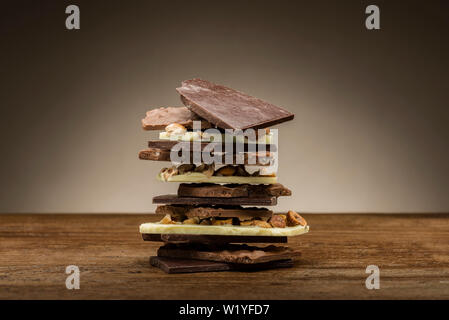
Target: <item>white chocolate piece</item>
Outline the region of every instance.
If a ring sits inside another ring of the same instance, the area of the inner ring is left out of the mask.
[[[207,177],[205,174],[197,172],[190,172],[185,174],[179,175],[175,175],[168,177],[166,181],[159,172],[157,178],[159,181],[170,182],[200,183],[214,183],[221,184],[219,183],[228,184],[273,184],[277,183],[277,177],[271,177],[260,176],[254,177],[232,176],[215,176]]]
[[[164,140],[187,141],[198,141],[209,142],[217,140],[213,138],[218,135],[210,134],[205,133],[201,133],[200,131],[188,131],[182,134],[175,133],[173,134],[164,131],[159,133],[159,139]],[[273,135],[274,134],[270,133],[266,135],[257,139],[257,144],[271,144],[273,139]],[[232,141],[243,143],[247,143],[248,141],[247,137],[243,136],[244,135],[238,136],[232,136]],[[226,134],[221,134],[221,141],[226,142],[225,137],[226,139]]]
[[[294,236],[303,234],[308,232],[309,228],[309,225],[304,226],[298,225],[293,227],[277,228],[265,228],[254,226],[244,226],[222,225],[218,226],[214,225],[195,225],[171,224],[149,223],[140,224],[140,233],[147,234],[190,234],[213,235],[242,236]]]

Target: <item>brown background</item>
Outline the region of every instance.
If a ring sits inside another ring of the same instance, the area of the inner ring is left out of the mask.
[[[157,182],[154,177],[163,164],[137,160],[137,153],[152,135],[140,129],[140,119],[149,108],[180,104],[175,88],[185,79],[199,77],[230,86],[282,106],[295,113],[295,120],[280,126],[280,182],[293,189],[293,197],[280,200],[279,210],[291,208],[309,212],[449,212],[448,85],[448,64],[449,6],[446,1],[272,1],[77,1],[2,1],[0,25],[1,39],[1,104],[0,212],[152,212],[151,196],[176,191],[176,185]],[[368,31],[365,27],[365,6],[376,3],[381,9],[381,31]],[[65,7],[72,3],[81,6],[81,30],[71,31],[65,29]]]

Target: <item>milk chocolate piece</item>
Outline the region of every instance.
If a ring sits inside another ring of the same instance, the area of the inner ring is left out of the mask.
[[[164,215],[169,214],[175,216],[184,215],[189,218],[193,217],[206,218],[212,217],[231,218],[238,218],[243,220],[248,219],[256,218],[268,219],[272,216],[273,212],[265,208],[259,208],[251,207],[253,208],[233,207],[225,207],[227,206],[219,207],[204,207],[186,206],[164,205],[159,205],[154,213]]]
[[[187,128],[193,128],[193,121],[201,121],[201,128],[209,128],[212,126],[208,122],[202,119],[185,107],[162,107],[160,108],[151,110],[146,113],[146,117],[142,121],[142,125],[143,129],[148,130],[164,130],[166,126],[172,123],[177,123],[182,125]]]
[[[249,197],[248,185],[224,185],[203,183],[197,184],[189,184],[183,183],[179,185],[178,192],[178,196],[183,197],[218,197],[222,198],[245,197]]]
[[[251,264],[236,264],[210,261],[186,259],[181,259],[162,257],[152,256],[150,259],[150,264],[155,267],[156,267],[169,274],[186,273],[211,272],[224,271],[255,271],[279,268],[288,268],[293,266],[293,261],[289,259],[285,260],[273,261],[265,263]]]
[[[166,150],[155,148],[148,148],[150,149],[141,150],[139,153],[139,159],[143,160],[162,161],[170,161],[170,150]]]
[[[245,244],[208,245],[198,244],[166,244],[158,249],[158,256],[163,257],[202,260],[222,262],[233,263],[252,264],[263,263],[271,261],[290,259],[300,256],[300,252],[284,246],[277,246],[271,245],[264,247],[249,246]]]
[[[143,240],[148,241],[160,242],[173,243],[204,243],[208,244],[243,243],[287,243],[287,237],[283,236],[248,236],[214,235],[185,234],[147,234],[143,233],[142,236]]]
[[[181,183],[178,189],[178,197],[205,197],[222,198],[245,197],[257,198],[260,197],[264,198],[268,196],[272,197],[287,196],[291,196],[291,191],[279,183],[267,185],[249,185],[245,184],[237,185],[227,184],[229,185],[209,184],[205,183],[197,184],[191,184]]]
[[[264,128],[293,119],[295,115],[282,108],[230,88],[199,79],[187,80],[182,82],[182,86],[176,89],[181,96],[182,102],[191,109],[194,113],[220,128],[239,129],[244,130],[250,128],[256,129],[260,128]]]
[[[273,206],[277,204],[277,198],[272,196],[260,197],[255,198],[243,197],[226,198],[222,197],[213,198],[209,197],[180,197],[174,194],[168,195],[162,195],[153,197],[153,203],[156,204],[188,205],[208,205],[212,204],[217,205],[242,205],[265,206]]]
[[[248,190],[250,198],[251,197],[256,197],[265,195],[269,195],[277,197],[282,196],[291,196],[291,190],[290,190],[279,183],[274,183],[276,184],[264,185],[248,185]]]
[[[162,161],[171,161],[171,151],[158,148],[148,148],[139,152],[139,159],[143,160]],[[271,158],[269,151],[264,153],[245,153],[243,156],[243,164],[247,165],[268,166]],[[207,157],[212,157],[213,154],[210,152],[201,152],[201,159],[205,159]],[[222,154],[219,158],[222,163],[226,163],[225,154]],[[194,158],[193,151],[190,151],[190,155],[189,158],[192,163]],[[237,161],[235,154],[232,159],[235,165]],[[179,157],[183,156],[182,155],[180,150]]]
[[[149,148],[157,148],[161,149],[170,150],[176,145],[183,146],[188,145],[191,151],[193,148],[193,142],[180,141],[166,140],[151,140],[147,142]],[[201,149],[202,150],[208,147],[208,150],[213,150],[215,145],[221,145],[222,152],[225,152],[226,148],[230,149],[232,144],[232,149],[235,154],[237,149],[236,147],[236,143],[228,143],[230,144],[224,142],[220,143],[216,142],[194,142],[200,145]],[[261,149],[260,144],[255,144],[257,145],[245,143],[243,146],[243,152],[255,152],[253,151]],[[272,144],[265,144],[265,151],[277,151],[276,145]]]
[[[139,159],[143,160],[162,161],[171,161],[171,153],[170,149],[150,148],[146,149],[139,152]],[[194,153],[190,152],[190,159],[193,159],[193,154]],[[207,152],[205,152],[201,154],[201,158],[203,158],[205,153]],[[181,157],[181,154],[178,155]]]

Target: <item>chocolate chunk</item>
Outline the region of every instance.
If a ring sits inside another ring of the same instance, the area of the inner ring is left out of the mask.
[[[145,150],[141,150],[139,153],[139,159],[143,160],[162,161],[170,161],[170,151],[156,148],[150,148]]]
[[[149,149],[141,150],[139,153],[139,159],[143,160],[162,161],[171,161],[171,151],[166,149],[154,148],[147,148]],[[193,160],[193,154],[194,153],[190,152],[190,158],[192,162]],[[205,156],[207,152],[202,152],[201,155],[202,159]],[[181,153],[179,153],[180,158],[181,157]],[[224,160],[224,155],[223,157],[223,162]],[[210,156],[210,153],[207,154]],[[257,158],[256,161],[258,160]]]
[[[220,262],[198,260],[186,259],[181,259],[162,257],[152,256],[150,259],[150,264],[155,267],[157,267],[166,273],[170,274],[185,273],[210,272],[223,271],[254,271],[278,268],[287,268],[293,266],[293,261],[289,259],[256,264],[236,264]]]
[[[179,185],[178,192],[178,196],[183,197],[218,197],[223,198],[244,197],[248,197],[249,194],[248,189],[248,185],[229,185],[209,184],[205,183],[195,184],[187,184],[183,183]]]
[[[276,184],[264,185],[249,185],[249,196],[252,197],[256,197],[264,195],[269,195],[277,197],[282,196],[291,196],[291,190],[285,187],[282,184],[278,183],[274,183]]]
[[[220,128],[243,129],[254,128],[252,129],[264,128],[293,119],[294,115],[286,110],[264,101],[227,87],[199,79],[186,80],[182,82],[182,86],[176,89],[181,96],[181,101],[195,113]]]
[[[163,206],[157,206],[156,211],[155,209],[155,214],[168,215],[175,217],[177,221],[182,219],[185,218],[185,214],[189,208],[184,206],[167,206],[161,205]]]
[[[213,217],[220,218],[238,218],[241,220],[245,220],[255,218],[259,218],[268,220],[272,215],[272,211],[265,208],[254,208],[256,207],[246,208],[235,206],[195,206],[185,205],[181,206],[173,205],[161,205],[156,208],[156,214],[166,215],[168,214],[175,217],[185,217],[190,218],[194,217],[205,218]]]
[[[232,263],[253,264],[262,263],[279,260],[290,259],[300,256],[300,252],[284,246],[277,246],[271,245],[264,247],[249,246],[245,244],[208,245],[200,244],[166,244],[158,249],[158,256],[163,257],[202,260],[223,262]]]
[[[217,205],[242,205],[265,206],[272,206],[277,204],[277,198],[272,196],[261,197],[253,198],[246,197],[232,198],[227,198],[219,197],[215,198],[205,197],[180,197],[177,195],[172,194],[170,195],[163,195],[157,196],[153,198],[153,203],[156,204],[188,205],[208,205],[212,204]]]
[[[180,141],[164,140],[151,140],[147,142],[149,148],[157,148],[167,150],[171,150],[175,145],[179,144],[180,147],[187,145],[189,146],[190,150],[193,150],[193,142]],[[200,145],[202,150],[208,147],[208,150],[213,150],[215,145],[221,145],[221,151],[225,153],[226,147],[229,149],[232,147],[233,152],[236,153],[236,143],[231,143],[229,144],[225,142],[220,143],[218,142],[194,142]],[[257,145],[245,143],[243,146],[243,152],[253,152],[260,149],[260,144]],[[265,151],[277,151],[276,145],[272,144],[265,144]]]
[[[238,218],[242,220],[256,218],[268,219],[272,216],[273,212],[265,208],[254,208],[232,207],[205,207],[183,206],[166,205],[158,206],[155,213],[164,215],[168,214],[177,216],[180,215],[184,215],[189,218],[193,217],[206,218],[210,217],[233,218]]]
[[[224,208],[216,207],[196,207],[186,212],[186,217],[195,217],[206,218],[211,217],[234,218],[238,218],[242,220],[256,218],[267,219],[271,218],[273,212],[265,208],[254,208],[256,207],[248,208],[239,207],[235,208],[223,207]]]
[[[268,197],[291,196],[291,191],[279,183],[267,185],[249,185],[245,184],[241,185],[229,185],[207,184],[183,184],[178,187],[178,196],[183,197],[204,197],[223,198],[246,197],[254,198],[263,197],[261,198]]]
[[[146,113],[146,117],[142,121],[142,127],[146,130],[164,130],[166,126],[172,123],[177,123],[182,125],[187,128],[192,128],[193,124],[193,121],[201,121],[201,128],[209,128],[212,126],[208,122],[202,119],[185,107],[162,107],[160,108],[151,110]]]
[[[158,148],[148,148],[139,152],[139,159],[143,160],[162,161],[171,161],[171,151]],[[269,165],[269,163],[271,156],[269,152],[263,153],[245,153],[243,156],[243,164],[248,165],[252,165],[265,166]],[[201,152],[200,158],[203,159],[208,158],[213,156],[213,154],[209,152]],[[222,164],[226,162],[225,154],[222,154],[219,158]],[[189,159],[192,163],[194,158],[193,151],[190,151]],[[235,165],[237,161],[235,154],[232,159]],[[182,155],[181,151],[178,153],[180,158]]]
[[[142,238],[146,241],[150,241],[172,243],[207,243],[211,244],[228,243],[287,243],[287,237],[283,236],[242,236],[220,235],[209,235],[187,234],[142,234]]]

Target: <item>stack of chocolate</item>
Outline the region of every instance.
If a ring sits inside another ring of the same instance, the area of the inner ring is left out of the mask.
[[[305,220],[297,213],[291,210],[282,214],[276,214],[264,206],[275,206],[279,196],[291,196],[291,191],[277,182],[277,131],[267,127],[293,119],[294,115],[286,110],[238,91],[200,79],[193,79],[182,82],[182,86],[177,90],[185,107],[164,107],[148,111],[142,122],[144,130],[161,130],[158,140],[149,141],[147,149],[140,151],[139,158],[144,160],[171,161],[171,165],[162,169],[157,176],[158,180],[165,182],[180,182],[177,194],[160,195],[153,198],[153,203],[158,204],[156,213],[164,216],[158,223],[144,223],[139,228],[144,240],[164,242],[155,256],[150,258],[150,263],[168,273],[238,270],[256,270],[280,267],[292,267],[294,258],[300,255],[299,251],[281,244],[287,244],[287,237],[306,233],[309,228]]]

